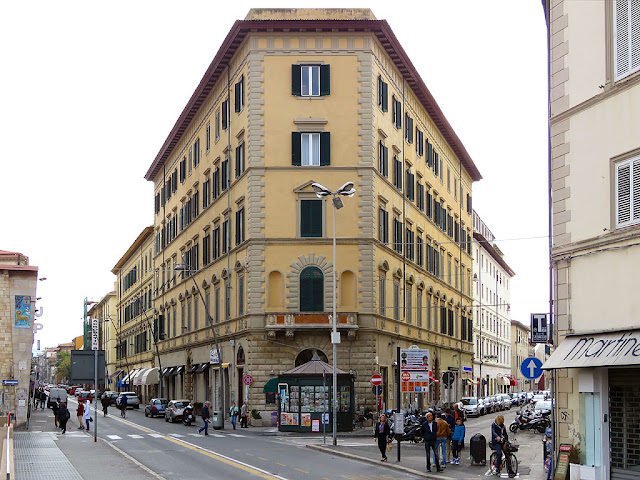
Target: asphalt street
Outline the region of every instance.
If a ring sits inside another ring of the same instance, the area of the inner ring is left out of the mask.
[[[307,441],[294,437],[266,436],[251,428],[232,430],[230,423],[221,431],[210,430],[209,437],[197,434],[202,420],[195,426],[186,427],[180,423],[167,423],[161,418],[145,418],[142,406],[138,411],[129,409],[126,419],[122,419],[118,410],[111,408],[107,418],[98,413],[98,436],[128,456],[149,474],[150,478],[181,479],[221,478],[230,479],[244,479],[257,477],[267,479],[334,480],[403,480],[415,477],[407,473],[393,471],[381,465],[366,464],[347,458],[331,456],[306,448]],[[67,435],[58,437],[58,447],[67,455],[83,477],[90,478],[93,437],[82,430],[77,430],[77,421],[74,414],[76,406],[74,399],[70,398],[72,417]],[[313,439],[322,441],[322,436]]]

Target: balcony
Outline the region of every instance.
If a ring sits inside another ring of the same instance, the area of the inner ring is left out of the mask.
[[[277,332],[284,332],[286,337],[293,337],[296,331],[322,330],[327,331],[332,329],[331,313],[297,313],[293,314],[285,313],[271,313],[266,316],[266,323],[265,327],[269,338],[275,338]],[[343,312],[337,314],[337,327],[338,331],[346,331],[349,338],[354,338],[359,327],[357,323],[357,312]]]

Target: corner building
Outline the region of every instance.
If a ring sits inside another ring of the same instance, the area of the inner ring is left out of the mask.
[[[199,402],[212,398],[213,408],[228,411],[229,402],[245,400],[265,418],[278,407],[263,387],[278,374],[310,360],[314,352],[331,364],[330,319],[333,298],[332,199],[318,200],[310,185],[315,181],[333,190],[352,180],[358,193],[352,198],[343,197],[344,207],[336,212],[337,318],[342,340],[337,349],[337,367],[355,375],[355,405],[376,408],[370,382],[371,374],[382,373],[385,409],[399,406],[394,392],[396,347],[417,346],[431,350],[433,376],[455,372],[454,394],[462,392],[463,367],[472,368],[472,304],[471,295],[472,183],[482,177],[385,21],[377,20],[368,9],[296,10],[251,10],[243,22],[237,20],[145,176],[155,185],[154,257],[158,287],[153,311],[167,337],[158,343],[163,366],[174,367],[185,396]],[[447,400],[444,390],[437,385],[427,394],[403,395],[402,406]],[[223,357],[219,363],[208,364],[215,340],[206,318],[208,307]],[[245,374],[254,378],[250,388],[243,384]]]

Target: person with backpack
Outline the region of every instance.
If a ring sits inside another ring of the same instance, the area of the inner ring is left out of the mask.
[[[238,407],[237,407],[235,402],[233,402],[231,407],[230,408],[230,414],[231,422],[233,426],[233,429],[236,430],[236,426],[238,413]]]
[[[58,398],[56,402],[52,405],[52,408],[54,416],[54,423],[56,428],[60,427],[59,426],[59,420],[58,416],[60,405],[60,399]]]
[[[62,430],[61,434],[65,434],[66,432],[67,421],[68,421],[70,417],[70,413],[65,402],[61,402],[58,412],[58,419],[59,425]]]

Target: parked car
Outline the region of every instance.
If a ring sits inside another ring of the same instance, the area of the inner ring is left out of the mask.
[[[57,399],[60,399],[60,402],[67,402],[67,394],[66,389],[62,388],[54,387],[50,387],[48,399],[47,404],[47,408],[51,408],[53,404],[57,402]]]
[[[111,391],[105,391],[102,396],[106,396],[109,399],[110,405],[116,405],[116,401],[118,396],[119,396],[119,392]]]
[[[480,414],[480,415],[484,415],[487,413],[486,406],[484,400],[484,398],[478,398],[478,410]]]
[[[510,395],[506,394],[499,394],[497,398],[501,399],[502,407],[504,409],[510,409],[511,407],[511,399]]]
[[[164,415],[165,413],[168,402],[168,400],[164,398],[153,398],[150,402],[145,408],[145,417],[151,416],[152,418],[158,415]]]
[[[519,406],[521,403],[522,398],[520,393],[512,393],[511,396],[511,405],[514,406]]]
[[[121,392],[116,399],[116,407],[120,407],[122,402],[122,397],[125,396],[127,397],[127,408],[132,408],[139,409],[140,400],[135,392]]]
[[[186,399],[180,399],[178,400],[171,400],[167,405],[165,411],[165,421],[167,422],[171,421],[172,423],[174,422],[181,421],[184,410],[185,407],[190,404],[190,401]]]
[[[485,413],[489,414],[494,412],[495,410],[494,405],[492,400],[490,396],[483,398],[483,402],[485,406]]]
[[[541,413],[543,413],[550,412],[552,408],[552,401],[550,400],[541,400],[543,401],[539,401],[534,404],[534,411]]]
[[[463,397],[461,400],[466,416],[472,416],[479,417],[481,414],[479,408],[478,398],[473,397]]]
[[[533,396],[531,402],[535,404],[536,403],[538,402],[547,400],[546,396],[543,394],[536,394],[534,395]]]
[[[89,399],[92,404],[93,404],[95,396],[95,391],[93,390],[90,391],[82,390],[77,393],[77,398],[78,402],[84,402]]]

